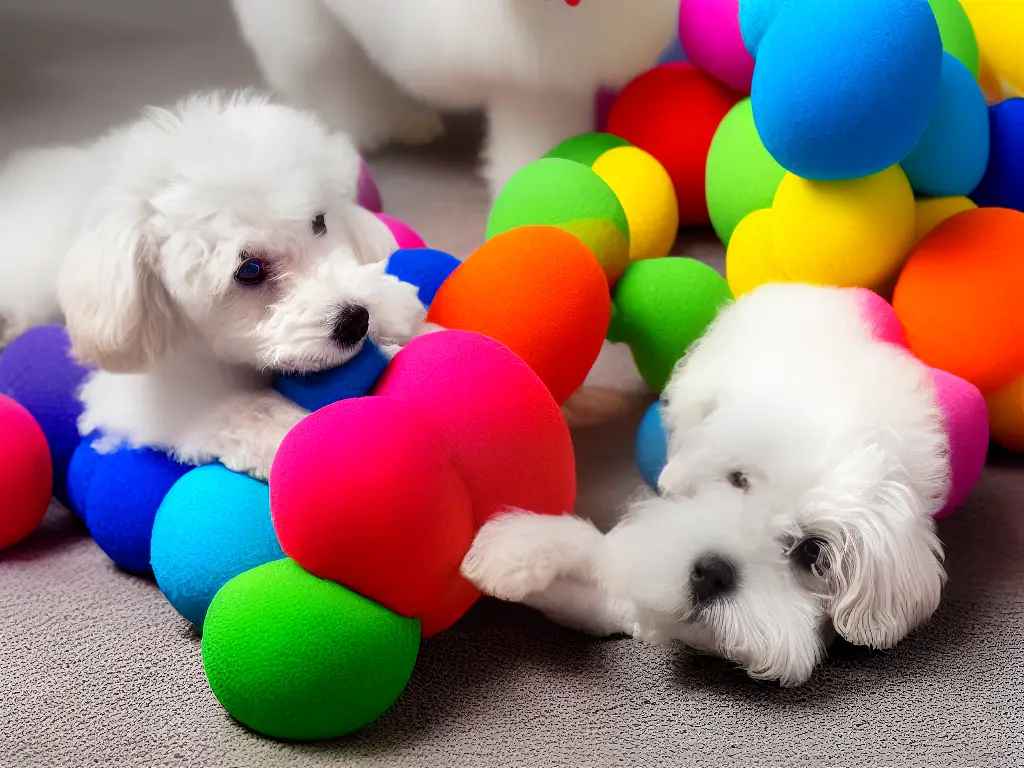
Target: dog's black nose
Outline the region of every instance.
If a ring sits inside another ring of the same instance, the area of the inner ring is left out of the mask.
[[[370,317],[368,311],[365,307],[358,305],[347,305],[336,315],[331,335],[332,340],[342,346],[352,346],[357,344],[368,334]]]
[[[690,587],[692,591],[694,601],[699,604],[710,601],[727,593],[735,587],[736,581],[736,571],[731,562],[718,554],[709,554],[701,557],[694,563],[690,575]]]

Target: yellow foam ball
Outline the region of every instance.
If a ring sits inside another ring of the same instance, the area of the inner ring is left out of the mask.
[[[1005,448],[1024,453],[1024,376],[1011,384],[986,398],[989,414],[990,432],[993,439]]]
[[[631,261],[662,257],[669,254],[675,241],[679,225],[678,204],[672,180],[662,165],[651,154],[632,146],[620,146],[602,153],[591,167],[615,192],[625,212],[629,228]]]
[[[733,231],[726,253],[726,279],[735,298],[764,284],[772,282],[790,282],[789,277],[782,268],[776,256],[774,246],[774,212],[770,209],[761,209],[752,212],[743,218]]]
[[[941,223],[952,216],[963,211],[976,208],[976,204],[967,197],[959,196],[945,197],[921,198],[916,203],[914,243],[919,241]]]
[[[899,271],[914,241],[915,201],[911,187],[903,171],[897,165],[863,178],[838,181],[812,181],[787,173],[777,190],[773,205],[775,216],[775,251],[781,267],[793,281],[822,285],[879,289],[889,283]]]
[[[1024,0],[960,0],[973,28],[980,52],[983,72],[1000,84],[1004,82],[1017,93],[1024,92],[1024,57],[1022,39],[1024,27]]]

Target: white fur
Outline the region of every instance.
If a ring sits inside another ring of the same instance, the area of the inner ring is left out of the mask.
[[[361,350],[362,341],[344,346],[331,338],[332,320],[345,306],[362,305],[370,314],[369,337],[384,344],[402,343],[419,332],[425,313],[414,288],[384,273],[384,263],[396,245],[384,224],[354,203],[360,158],[348,138],[331,132],[312,114],[276,104],[255,93],[193,95],[171,110],[149,109],[142,117],[83,147],[32,151],[14,159],[0,178],[0,253],[6,277],[0,286],[0,316],[5,317],[8,337],[34,324],[65,317],[75,356],[98,369],[83,388],[82,433],[102,430],[106,449],[122,443],[163,448],[187,462],[221,461],[231,469],[266,478],[278,444],[305,412],[268,387],[274,372],[314,372],[342,364]],[[264,258],[271,276],[259,286],[238,285],[234,273],[246,254]],[[324,213],[327,233],[314,234],[311,220]]]
[[[677,368],[663,396],[670,458],[660,478],[660,497],[635,500],[622,521],[604,536],[584,520],[512,513],[483,527],[463,565],[464,573],[486,593],[535,605],[557,620],[602,634],[618,631],[653,641],[678,640],[733,660],[754,676],[795,686],[808,678],[835,632],[853,643],[888,649],[929,618],[938,605],[945,575],[932,515],[942,507],[949,490],[948,442],[928,369],[904,350],[874,340],[860,314],[853,292],[799,285],[768,285],[745,296],[726,309]],[[732,592],[698,605],[689,583],[696,560],[710,553],[724,557],[734,565],[738,584]],[[811,567],[802,567],[796,557],[802,541],[818,539],[822,557]],[[743,472],[745,490],[729,480],[733,472]]]
[[[370,149],[392,140],[415,143],[433,140],[443,128],[435,109],[487,109],[489,128],[486,176],[495,193],[516,170],[541,156],[564,139],[593,129],[594,98],[599,85],[618,88],[652,65],[674,35],[679,0],[584,0],[575,8],[560,0],[380,0],[232,0],[241,29],[269,83],[297,104],[321,111],[332,124],[350,133],[361,149]]]

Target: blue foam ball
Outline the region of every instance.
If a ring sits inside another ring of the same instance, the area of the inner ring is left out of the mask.
[[[80,441],[69,462],[67,474],[67,494],[70,508],[84,521],[86,516],[88,490],[90,486],[101,456],[92,446],[93,440],[99,436],[94,433]]]
[[[178,612],[198,627],[202,626],[209,605],[217,591],[233,577],[253,568],[284,557],[272,525],[268,485],[244,475],[232,472],[217,463],[197,468],[182,476],[169,491],[161,504],[153,526],[151,553],[153,571],[159,588]]]
[[[457,258],[445,252],[429,248],[406,248],[395,251],[388,260],[386,271],[400,280],[418,286],[418,298],[425,306],[429,307],[441,285],[447,278],[461,263]]]
[[[275,380],[276,390],[306,410],[314,411],[338,401],[368,394],[383,373],[388,364],[388,359],[368,338],[359,353],[341,366],[312,374],[279,375]]]
[[[950,53],[944,53],[938,103],[928,126],[919,142],[901,164],[916,194],[931,196],[965,196],[973,192],[982,178],[988,163],[990,139],[988,106],[982,90],[966,66]]]
[[[922,137],[938,101],[943,52],[937,22],[927,0],[817,0],[783,7],[766,32],[758,50],[751,95],[754,120],[765,147],[784,168],[798,176],[815,180],[838,180],[869,176],[901,162]]]
[[[983,207],[1000,207],[1013,209],[1024,212],[1024,98],[1013,98],[992,105],[989,109],[990,131],[990,155],[987,169],[980,183],[971,196],[976,204]]]
[[[751,56],[756,59],[760,44],[769,27],[783,7],[793,3],[793,0],[739,0],[739,19],[740,31],[744,44]]]
[[[638,429],[635,448],[635,458],[636,464],[644,481],[653,489],[657,489],[658,479],[667,461],[667,438],[662,419],[660,401],[652,404],[643,416]]]

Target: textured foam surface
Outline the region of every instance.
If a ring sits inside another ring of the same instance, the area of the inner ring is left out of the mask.
[[[385,271],[400,280],[417,286],[419,299],[426,307],[430,306],[440,286],[461,262],[455,257],[443,251],[427,248],[403,248],[390,255]]]
[[[1024,4],[1016,0],[960,0],[970,20],[981,53],[982,71],[988,69],[994,78],[1006,83],[1019,94],[1024,94],[1024,57],[1020,56],[1021,46],[1020,33],[1024,26]]]
[[[36,529],[46,513],[52,493],[53,477],[51,458],[45,435],[38,423],[28,411],[14,400],[4,395],[0,395],[0,465],[0,550],[23,539]]]
[[[600,156],[609,150],[630,145],[624,138],[605,132],[593,132],[578,135],[567,139],[545,154],[543,158],[557,158],[569,160],[591,167]]]
[[[738,12],[741,37],[747,50],[752,56],[756,56],[759,47],[766,32],[782,8],[788,4],[793,4],[801,0],[741,0],[738,4]]]
[[[993,439],[1006,449],[1024,453],[1024,375],[1011,384],[991,394],[987,399],[990,429]]]
[[[766,283],[792,281],[781,265],[775,253],[774,211],[768,208],[755,211],[746,216],[736,228],[730,241],[726,256],[726,276],[729,287],[734,297],[738,297]]]
[[[990,130],[990,154],[988,167],[980,183],[973,193],[971,198],[980,206],[1010,208],[1024,212],[1024,98],[1013,98],[993,105],[989,108]]]
[[[274,387],[283,395],[307,410],[313,411],[340,400],[363,396],[370,391],[388,364],[388,359],[372,341],[366,338],[360,351],[349,361],[338,367],[310,374],[296,374],[280,375],[275,378]]]
[[[980,391],[967,381],[941,370],[932,369],[932,376],[939,405],[942,412],[950,444],[950,462],[951,484],[950,491],[945,507],[934,516],[943,517],[959,508],[981,477],[988,451],[990,435],[986,402]]]
[[[338,585],[308,574],[292,561],[283,558],[236,576],[221,589],[210,606],[202,640],[202,659],[211,688],[229,714],[253,730],[278,739],[321,740],[352,733],[376,719],[393,704],[408,683],[419,649],[419,621],[402,618]]]
[[[395,239],[399,249],[408,248],[422,248],[427,246],[418,233],[409,225],[403,221],[393,216],[383,213],[378,212],[377,215],[380,220],[387,225]]]
[[[964,65],[974,79],[978,79],[980,67],[980,57],[978,45],[970,20],[960,0],[928,0],[937,22],[944,50],[955,57]]]
[[[646,411],[639,425],[636,437],[635,450],[635,461],[641,476],[646,484],[653,489],[657,488],[659,477],[667,461],[667,437],[661,415],[661,402],[654,402]]]
[[[917,200],[916,204],[914,240],[915,244],[945,220],[958,213],[976,208],[976,204],[968,198],[963,196],[955,196],[951,197],[925,198]]]
[[[746,48],[741,34],[739,18],[739,0],[680,0],[679,37],[690,61],[738,93],[749,94],[754,65],[754,60]]]
[[[192,469],[174,483],[159,506],[152,528],[150,555],[152,568],[157,584],[167,599],[184,618],[201,628],[209,605],[217,591],[232,578],[250,569],[284,557],[271,521],[268,485],[244,475],[232,472],[218,463]]]

